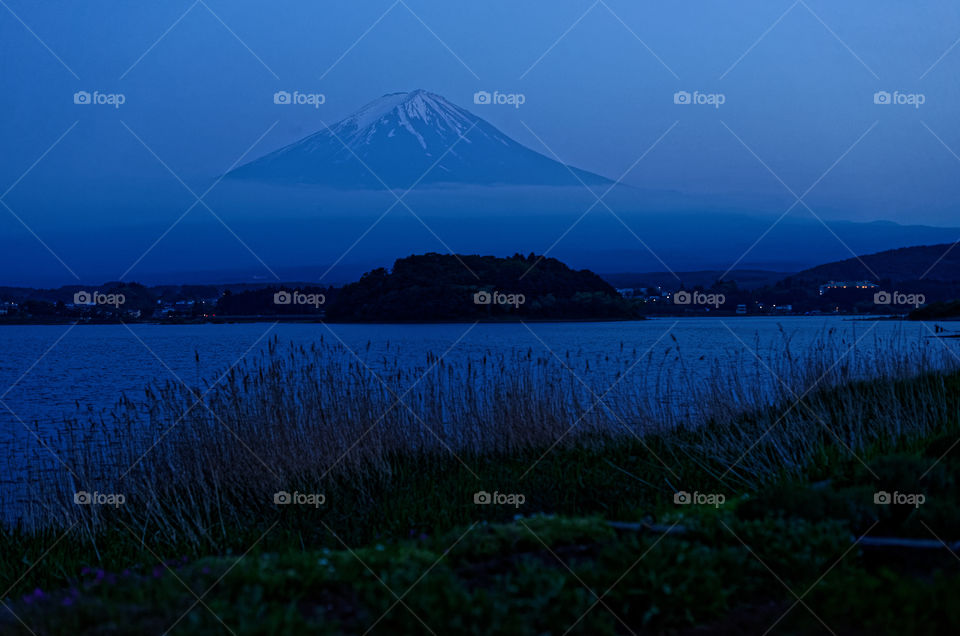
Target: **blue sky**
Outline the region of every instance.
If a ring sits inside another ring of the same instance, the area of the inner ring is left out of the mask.
[[[960,189],[960,125],[956,119],[960,62],[960,4],[939,0],[918,6],[898,1],[833,3],[820,0],[640,3],[615,0],[558,0],[553,2],[325,1],[179,0],[160,3],[85,0],[3,0],[0,16],[0,193],[15,185],[3,198],[32,227],[134,223],[139,184],[155,182],[180,189],[170,170],[192,188],[201,188],[247,152],[253,158],[322,128],[384,93],[426,88],[474,111],[529,147],[548,154],[543,142],[566,162],[617,179],[645,154],[623,182],[647,188],[763,202],[776,215],[813,185],[805,200],[827,217],[957,226],[956,203]],[[271,99],[277,89],[324,94],[322,107],[278,108]],[[478,89],[524,94],[523,107],[476,107],[471,100]],[[69,203],[101,187],[126,204],[76,212]],[[74,105],[73,94],[80,90],[125,96],[122,107]],[[676,91],[723,95],[722,107],[674,104]],[[876,91],[922,96],[922,106],[873,103]],[[185,190],[173,208],[194,200]]]

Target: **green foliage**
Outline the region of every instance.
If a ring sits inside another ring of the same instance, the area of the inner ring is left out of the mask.
[[[620,297],[612,287],[595,274],[586,270],[574,271],[556,259],[516,254],[508,258],[486,256],[427,253],[396,260],[391,272],[381,268],[365,273],[361,279],[340,289],[327,312],[328,319],[335,321],[381,322],[411,322],[461,320],[575,319],[635,318],[636,314],[630,302]],[[474,302],[477,292],[506,294],[506,298],[522,297],[522,302]]]
[[[693,539],[665,537],[635,532],[616,532],[598,520],[538,516],[510,523],[476,526],[425,540],[409,540],[354,549],[295,550],[236,558],[216,557],[149,574],[102,575],[98,573],[79,584],[75,592],[65,591],[18,604],[18,613],[44,633],[88,633],[109,624],[121,631],[163,630],[191,607],[196,595],[211,589],[204,606],[194,607],[178,627],[180,633],[204,633],[217,629],[220,619],[238,634],[362,632],[376,624],[375,633],[420,633],[424,623],[438,633],[499,634],[558,633],[576,624],[576,633],[620,633],[623,624],[654,630],[678,628],[719,617],[738,599],[771,596],[758,582],[767,578],[765,567],[739,540],[762,547],[757,554],[772,567],[789,573],[790,582],[813,575],[842,537],[829,525],[806,524],[785,538],[777,523],[740,522],[728,517],[726,527],[706,524]]]
[[[858,633],[897,636],[915,636],[938,634],[954,634],[960,632],[960,607],[956,602],[960,589],[960,576],[938,572],[929,580],[906,577],[887,569],[868,571],[861,568],[844,568],[828,577],[810,593],[808,601],[821,615],[830,617],[832,626],[839,633]],[[800,616],[811,631],[815,630],[813,617]]]

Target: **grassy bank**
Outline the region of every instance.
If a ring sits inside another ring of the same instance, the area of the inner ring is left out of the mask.
[[[78,437],[57,479],[38,479],[30,516],[17,526],[3,528],[0,543],[0,579],[10,608],[37,633],[151,633],[165,629],[209,587],[210,595],[178,625],[179,632],[294,633],[307,627],[363,633],[396,599],[377,578],[400,594],[423,575],[407,599],[376,626],[383,633],[427,632],[414,614],[429,613],[431,630],[488,633],[560,633],[597,599],[582,585],[611,595],[574,629],[586,633],[678,629],[736,619],[739,611],[768,618],[794,601],[777,576],[799,595],[863,533],[955,541],[960,515],[950,501],[960,501],[951,445],[960,433],[960,378],[945,357],[858,355],[840,346],[755,363],[755,375],[717,372],[673,387],[692,399],[668,407],[624,381],[607,393],[595,393],[563,366],[520,352],[510,359],[490,357],[465,368],[428,356],[419,369],[371,374],[368,361],[347,356],[339,345],[286,351],[274,343],[261,360],[230,371],[204,391],[174,383],[148,390],[145,400],[122,402],[109,427],[70,429]],[[903,595],[946,594],[954,584],[949,551],[916,572],[878,567],[857,550],[821,584],[849,575],[860,587]],[[875,505],[873,492],[925,493],[924,507]],[[125,494],[122,506],[75,505],[77,491]],[[681,492],[723,496],[720,507],[676,505],[674,497]],[[277,492],[324,496],[319,505],[276,503]],[[661,536],[656,528],[613,529],[609,522],[684,527],[684,534]],[[523,496],[515,505],[475,503],[479,492]],[[869,595],[848,598],[865,612],[873,605]],[[641,377],[656,375],[658,360],[645,360]],[[656,544],[644,561],[617,583],[626,568]],[[98,434],[113,439],[111,444],[91,444]],[[135,435],[146,420],[149,436]]]
[[[960,588],[958,561],[947,548],[888,549],[869,544],[869,538],[906,537],[952,541],[960,527],[960,455],[947,453],[960,432],[954,420],[938,435],[890,443],[889,452],[865,451],[862,464],[825,447],[824,456],[837,456],[794,477],[781,477],[752,492],[729,493],[720,505],[679,505],[653,491],[614,485],[605,454],[582,455],[556,486],[594,495],[570,504],[595,514],[524,515],[500,523],[489,519],[514,516],[514,507],[449,505],[445,508],[469,508],[472,521],[441,531],[395,529],[370,542],[351,543],[321,515],[314,517],[318,535],[294,537],[271,533],[248,552],[159,563],[154,557],[124,568],[89,568],[72,577],[69,586],[24,593],[11,607],[37,634],[130,633],[261,634],[338,633],[610,634],[623,633],[762,633],[774,626],[773,633],[857,633],[902,634],[953,633],[960,627],[960,611],[952,602]],[[924,493],[923,505],[876,505],[875,492]],[[441,490],[455,490],[460,477],[432,475]],[[424,519],[439,511],[412,507],[407,511]],[[527,489],[540,502],[550,500],[549,490]],[[635,519],[635,523],[609,523],[610,519]],[[17,623],[7,620],[7,629],[16,634]]]

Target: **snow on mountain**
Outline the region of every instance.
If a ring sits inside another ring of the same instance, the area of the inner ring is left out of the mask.
[[[518,143],[487,122],[438,95],[421,90],[384,95],[332,126],[237,168],[228,176],[254,180],[325,185],[342,188],[408,188],[416,184],[547,185],[558,186],[610,183],[605,177],[566,166]]]

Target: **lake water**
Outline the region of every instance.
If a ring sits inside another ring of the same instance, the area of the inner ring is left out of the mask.
[[[449,363],[477,360],[492,353],[513,352],[551,358],[579,374],[590,369],[592,378],[612,379],[645,355],[669,373],[686,366],[686,373],[705,371],[712,363],[754,358],[749,349],[765,356],[789,348],[796,356],[826,336],[870,351],[889,346],[909,346],[932,341],[933,326],[915,322],[846,320],[836,317],[740,317],[736,318],[669,318],[632,322],[576,323],[391,325],[259,324],[18,326],[0,327],[0,402],[0,428],[6,434],[36,423],[42,428],[82,412],[97,412],[112,407],[123,393],[136,398],[150,382],[173,380],[197,386],[202,379],[213,379],[241,359],[255,357],[274,336],[282,343],[341,342],[376,373],[397,365],[413,369],[428,367],[428,353],[442,356]],[[937,346],[960,352],[959,340],[937,339]]]
[[[273,337],[283,344],[340,343],[372,373],[385,374],[402,367],[416,374],[428,368],[435,356],[443,356],[445,364],[477,363],[486,356],[533,356],[555,363],[601,393],[620,375],[629,372],[621,383],[633,390],[663,391],[672,379],[705,377],[708,373],[753,374],[772,383],[775,379],[753,353],[766,360],[802,355],[826,339],[843,350],[853,345],[865,355],[886,355],[912,347],[925,348],[952,357],[960,356],[960,340],[933,338],[933,324],[892,321],[855,321],[834,317],[740,317],[732,318],[666,318],[632,322],[575,323],[387,325],[267,324],[8,326],[0,328],[0,443],[4,456],[0,476],[7,487],[18,482],[18,458],[52,457],[57,446],[57,431],[68,418],[93,418],[108,413],[122,395],[136,400],[151,383],[172,381],[200,387],[242,359],[258,357]]]

